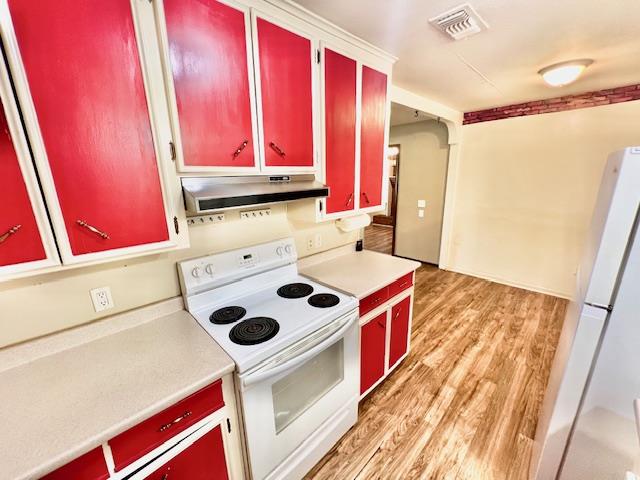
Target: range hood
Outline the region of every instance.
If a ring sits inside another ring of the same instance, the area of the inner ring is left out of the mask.
[[[188,177],[182,178],[182,186],[188,215],[195,215],[244,206],[265,204],[328,196],[329,192],[328,187],[317,181],[313,174],[297,175],[250,176],[236,177]]]

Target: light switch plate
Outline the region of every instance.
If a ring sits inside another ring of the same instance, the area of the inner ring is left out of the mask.
[[[418,208],[425,208],[426,206],[426,200],[422,199],[420,200],[418,200],[417,204]]]
[[[419,209],[418,212],[418,217],[420,218],[424,218],[424,211],[423,209]]]
[[[100,312],[114,307],[114,305],[110,289],[110,287],[102,287],[90,290],[90,293],[95,311]]]

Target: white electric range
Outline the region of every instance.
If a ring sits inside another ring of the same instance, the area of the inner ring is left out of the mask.
[[[297,479],[302,477],[356,421],[359,392],[359,337],[357,299],[299,275],[296,266],[297,256],[293,240],[289,238],[181,262],[178,267],[183,294],[188,311],[236,363],[236,390],[241,404],[249,476],[255,479]]]

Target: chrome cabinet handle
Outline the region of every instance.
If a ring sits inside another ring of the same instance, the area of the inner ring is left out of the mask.
[[[399,316],[401,312],[401,308],[398,308],[394,316],[393,320],[395,321]]]
[[[163,432],[167,430],[177,423],[178,423],[184,419],[192,415],[192,411],[187,411],[172,421],[168,423],[161,426],[159,430],[161,432]]]
[[[280,156],[283,157],[285,157],[285,153],[278,145],[273,142],[270,142],[269,146]]]
[[[362,194],[364,197],[364,198],[368,205],[369,204],[371,203],[367,194],[365,193],[367,192],[362,192]]]
[[[353,195],[354,197],[353,193],[351,193],[348,198],[346,204],[347,207],[351,204],[353,200]]]
[[[0,243],[2,243],[7,240],[10,236],[16,233],[16,232],[23,226],[19,224],[14,226],[4,233],[5,234],[0,235]]]
[[[234,151],[233,156],[234,159],[237,158],[246,147],[248,144],[248,140],[244,140],[240,146]]]
[[[82,220],[76,220],[77,224],[89,230],[104,239],[110,239],[109,235],[106,233],[102,231]]]

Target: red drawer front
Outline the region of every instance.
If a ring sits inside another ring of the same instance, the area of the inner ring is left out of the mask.
[[[412,286],[413,284],[413,272],[405,275],[401,277],[389,285],[389,298],[391,298]]]
[[[103,452],[102,447],[98,447],[58,469],[44,476],[41,480],[102,480],[107,479],[109,475]]]
[[[403,355],[407,352],[409,332],[409,324],[411,301],[411,296],[405,298],[392,307],[391,318],[391,332],[389,358],[389,367],[394,366]]]
[[[361,327],[361,350],[360,354],[361,358],[361,377],[360,394],[364,393],[384,375],[385,369],[386,320],[387,312],[385,311]]]
[[[223,441],[220,427],[219,425],[199,439],[186,449],[147,477],[148,480],[229,480],[224,451]]]
[[[390,287],[386,286],[379,290],[360,300],[359,304],[359,308],[360,316],[362,316],[369,312],[375,308],[381,305],[390,298],[389,293],[389,288]]]
[[[221,379],[195,393],[181,401],[117,436],[110,440],[109,444],[112,450],[116,472],[149,452],[174,436],[218,409],[224,406]]]

